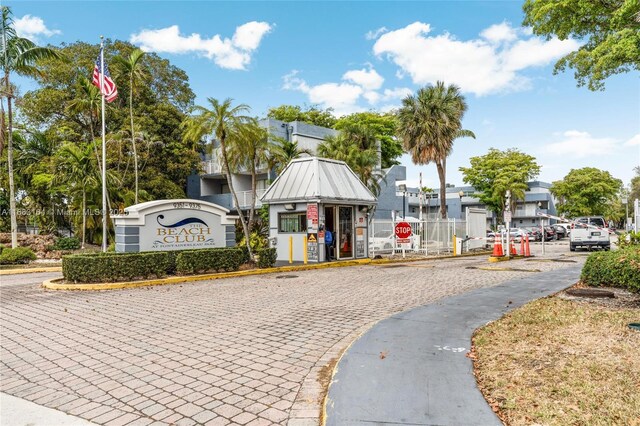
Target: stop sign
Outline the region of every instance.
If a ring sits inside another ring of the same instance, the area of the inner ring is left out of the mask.
[[[396,224],[395,229],[395,233],[398,238],[403,239],[409,238],[412,234],[412,230],[410,225],[406,222],[400,222]]]

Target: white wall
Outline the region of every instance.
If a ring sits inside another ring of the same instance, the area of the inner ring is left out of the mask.
[[[308,235],[305,233],[284,233],[280,234],[278,231],[278,214],[284,212],[289,213],[306,212],[306,203],[296,203],[296,210],[285,210],[284,205],[270,205],[269,212],[269,234],[271,242],[276,237],[276,243],[275,247],[277,251],[277,261],[289,261],[289,242],[291,236],[293,240],[293,261],[303,261],[304,251],[304,238]]]

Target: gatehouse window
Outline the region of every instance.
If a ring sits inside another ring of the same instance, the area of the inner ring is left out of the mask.
[[[306,212],[301,212],[299,213],[279,213],[279,233],[307,233],[307,219]]]

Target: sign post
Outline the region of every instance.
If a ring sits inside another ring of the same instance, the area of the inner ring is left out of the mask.
[[[403,221],[396,224],[395,227],[396,243],[402,245],[402,249],[403,259],[405,256],[405,248],[406,244],[410,244],[411,242],[410,238],[412,235],[412,229],[409,223]]]

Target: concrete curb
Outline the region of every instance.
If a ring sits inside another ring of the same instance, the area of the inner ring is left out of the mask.
[[[12,269],[0,270],[0,276],[8,275],[25,274],[32,273],[55,272],[61,272],[63,267],[59,267],[50,267],[30,268]]]
[[[366,259],[352,260],[314,264],[276,267],[272,268],[258,269],[220,273],[169,277],[149,280],[107,283],[92,283],[78,284],[64,283],[62,278],[45,280],[42,285],[45,289],[54,290],[87,290],[91,291],[110,290],[141,287],[157,285],[182,284],[190,282],[267,274],[308,270],[324,269],[372,264],[373,265],[393,263],[400,263],[437,260],[454,258],[482,256],[487,255],[486,251],[477,253],[467,254],[456,256],[444,256],[428,258],[398,259]]]

